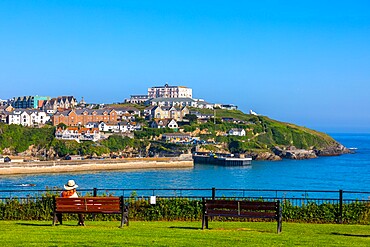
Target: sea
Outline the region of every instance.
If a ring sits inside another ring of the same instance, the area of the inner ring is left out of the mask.
[[[189,189],[210,188],[235,189],[276,190],[340,190],[364,192],[370,192],[370,134],[336,134],[329,134],[339,142],[348,148],[353,149],[354,153],[331,157],[320,157],[315,159],[303,160],[259,161],[253,161],[250,166],[236,167],[230,167],[207,164],[195,164],[194,168],[180,169],[160,169],[89,172],[49,174],[0,176],[0,192],[6,190],[43,190],[47,188],[62,187],[68,180],[73,179],[79,185],[79,189],[86,190],[94,188],[125,189]]]

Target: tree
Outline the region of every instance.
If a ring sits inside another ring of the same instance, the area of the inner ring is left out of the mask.
[[[67,128],[67,125],[63,123],[59,123],[57,126],[57,130],[58,128],[65,129]]]
[[[198,119],[196,115],[194,114],[186,114],[184,118],[185,119],[189,120],[190,124],[195,123],[193,122],[197,122],[197,118]]]

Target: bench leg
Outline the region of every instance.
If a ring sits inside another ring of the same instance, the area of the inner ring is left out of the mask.
[[[85,226],[84,219],[84,215],[80,213],[79,215],[78,213],[78,220],[79,218],[78,225],[81,226]]]
[[[205,226],[207,230],[208,228],[208,216],[204,215],[203,214],[202,221],[202,230],[203,230]]]
[[[205,223],[205,216],[203,213],[202,220],[202,231],[204,229]]]
[[[51,225],[55,226],[56,222],[59,222],[60,225],[62,225],[62,213],[55,213],[54,211],[53,216],[53,224]]]
[[[53,219],[52,226],[55,226],[57,219],[56,213],[54,211],[53,214]]]
[[[125,218],[124,213],[122,213],[121,220],[120,228],[123,228],[123,226],[125,222]]]
[[[126,219],[126,226],[129,226],[129,220],[128,211],[125,215]]]
[[[128,227],[129,224],[128,217],[126,213],[123,213],[121,217],[121,222],[120,227],[121,229],[124,225],[125,223]]]
[[[122,228],[125,223],[127,227],[128,225],[129,227],[129,219],[128,212],[128,208],[125,208],[123,214],[122,212],[121,223],[120,228]]]
[[[281,233],[282,229],[282,217],[280,214],[278,218],[277,232],[278,234]]]

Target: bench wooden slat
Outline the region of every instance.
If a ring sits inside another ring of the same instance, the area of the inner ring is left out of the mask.
[[[73,206],[76,205],[105,205],[114,206],[118,206],[121,204],[118,202],[111,203],[97,202],[92,202],[78,201],[75,201],[71,202],[56,202],[57,207],[58,206],[69,205]]]
[[[120,202],[120,198],[118,197],[106,197],[106,199],[100,198],[92,198],[94,197],[85,198],[81,197],[83,198],[56,198],[56,202],[60,202],[64,203],[75,202],[81,201],[92,202],[111,203]]]
[[[276,213],[262,212],[247,212],[243,211],[239,214],[237,210],[232,210],[228,211],[224,210],[208,210],[206,215],[213,216],[234,217],[252,217],[275,218],[277,217]]]
[[[80,209],[76,208],[74,209],[69,209],[61,211],[56,211],[56,213],[94,213],[111,214],[120,214],[123,212],[119,211],[102,210],[90,210],[86,211],[85,209]]]
[[[232,204],[224,205],[218,205],[208,204],[205,206],[209,209],[233,209],[248,210],[252,210],[269,211],[276,211],[276,205],[271,206],[269,205],[245,205],[241,204],[239,205],[236,203]]]
[[[84,206],[86,205],[81,205],[77,206],[62,206],[56,207],[56,211],[59,212],[74,210],[82,210],[87,212],[96,211],[116,211],[120,212],[121,210],[119,206],[117,207],[103,206],[91,205]]]
[[[268,206],[276,206],[276,202],[272,202],[248,201],[244,201],[226,200],[206,200],[206,204],[207,203],[214,205],[231,205],[239,202],[242,205],[260,205],[262,204]]]
[[[115,204],[106,204],[102,203],[92,204],[81,202],[79,202],[77,203],[60,204],[56,204],[57,209],[58,208],[67,207],[77,207],[83,205],[83,206],[92,207],[97,207],[101,206],[106,207],[113,207],[119,208],[120,206],[120,204],[119,203]]]

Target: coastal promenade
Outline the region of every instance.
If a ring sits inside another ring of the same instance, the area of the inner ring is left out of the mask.
[[[190,155],[183,155],[179,157],[171,157],[137,158],[112,159],[92,160],[70,160],[52,161],[32,162],[4,163],[0,164],[0,175],[32,174],[47,173],[73,172],[94,171],[121,170],[130,169],[134,169],[177,168],[191,168],[195,165]]]

